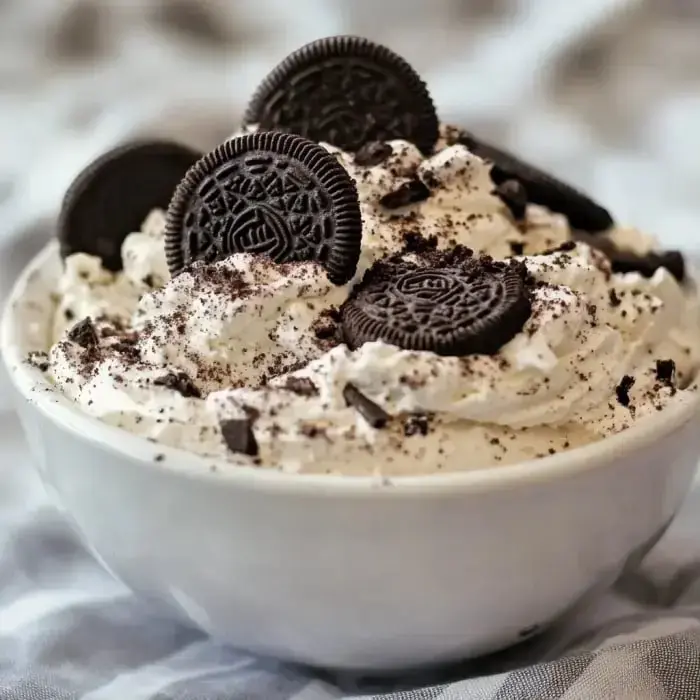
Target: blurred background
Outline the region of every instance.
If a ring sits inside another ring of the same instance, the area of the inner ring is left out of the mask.
[[[311,0],[0,0],[0,246],[6,263],[23,257],[45,238],[63,192],[79,169],[112,144],[137,134],[163,134],[208,149],[235,130],[249,95],[268,70],[289,52],[313,38],[338,33],[357,33],[385,43],[407,58],[429,83],[442,120],[457,123],[515,150],[603,199],[619,219],[658,233],[666,245],[700,249],[700,89],[700,0]]]

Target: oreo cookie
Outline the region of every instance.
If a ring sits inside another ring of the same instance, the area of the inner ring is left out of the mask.
[[[580,191],[520,159],[514,155],[480,140],[471,133],[464,131],[458,141],[466,146],[469,150],[485,160],[492,161],[491,178],[495,185],[501,186],[508,181],[513,180],[520,182],[527,192],[528,201],[546,207],[552,211],[565,215],[571,227],[592,233],[604,231],[610,228],[614,222],[609,212]]]
[[[683,255],[678,251],[651,252],[644,255],[638,255],[628,251],[616,250],[609,254],[613,271],[619,273],[638,272],[645,277],[652,277],[659,268],[665,268],[681,283],[685,278],[685,263]]]
[[[348,151],[356,151],[369,142],[402,139],[412,142],[424,153],[430,153],[438,137],[438,121],[434,105],[425,84],[407,62],[387,48],[360,37],[350,36],[335,36],[313,42],[292,53],[269,74],[255,92],[245,114],[245,124],[258,124],[262,129],[292,132],[317,142],[323,141]]]
[[[520,221],[525,217],[528,200],[526,189],[518,180],[506,180],[495,189],[495,194],[500,198],[510,211],[516,221]]]
[[[573,236],[579,241],[585,243],[606,255],[610,261],[613,272],[620,273],[638,272],[645,277],[652,277],[657,270],[662,267],[667,269],[679,282],[683,282],[686,274],[686,269],[684,257],[681,252],[674,250],[657,252],[653,251],[643,254],[638,254],[632,251],[619,248],[609,238],[602,236],[594,236],[578,231]]]
[[[178,187],[168,209],[166,221],[166,257],[173,276],[196,261],[215,262],[236,253],[264,254],[276,263],[313,260],[323,264],[332,283],[344,284],[353,276],[360,253],[362,222],[355,184],[343,167],[325,149],[299,136],[275,132],[258,132],[229,140],[201,159],[192,167]]]
[[[140,141],[119,146],[100,157],[79,174],[65,195],[58,220],[57,234],[62,257],[81,252],[100,257],[105,268],[116,272],[122,268],[121,247],[127,235],[139,229],[150,211],[155,208],[166,208],[176,187],[190,167],[201,157],[201,153],[186,146],[167,141]]]
[[[447,356],[460,356],[470,354],[493,354],[521,331],[531,312],[529,284],[525,267],[518,262],[500,263],[487,258],[472,258],[457,262],[437,253],[426,265],[398,260],[376,262],[340,309],[346,343],[353,349],[367,342],[380,340],[408,350],[428,351]]]

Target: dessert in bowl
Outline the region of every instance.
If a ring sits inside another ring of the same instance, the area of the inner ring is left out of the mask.
[[[565,184],[462,130],[439,125],[426,88],[405,61],[365,40],[343,37],[306,46],[275,69],[254,96],[242,130],[208,154],[161,142],[127,144],[100,159],[77,178],[59,216],[58,237],[28,266],[16,286],[3,319],[2,351],[20,398],[18,406],[42,475],[99,559],[133,589],[168,605],[217,637],[251,650],[317,665],[369,669],[435,663],[505,647],[541,629],[596,586],[607,585],[667,527],[692,479],[700,449],[696,379],[700,351],[697,294],[679,253],[658,251],[648,235],[617,225],[605,209]]]

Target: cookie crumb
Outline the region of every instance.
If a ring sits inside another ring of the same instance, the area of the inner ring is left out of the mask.
[[[68,339],[86,349],[98,346],[98,336],[94,325],[90,317],[87,317],[73,326],[68,333]]]
[[[630,407],[630,399],[629,392],[635,383],[635,378],[629,375],[624,375],[620,383],[616,388],[616,395],[618,402],[625,407]]]
[[[185,398],[202,398],[201,392],[190,377],[183,371],[172,371],[161,377],[157,378],[153,382],[155,386],[161,386],[176,391]]]
[[[48,356],[46,352],[40,351],[33,351],[28,354],[27,361],[28,364],[43,372],[45,372],[49,369],[50,365]]]
[[[656,377],[658,381],[668,386],[675,386],[676,370],[675,362],[671,359],[666,360],[656,360]]]

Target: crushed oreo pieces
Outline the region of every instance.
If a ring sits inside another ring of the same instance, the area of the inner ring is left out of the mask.
[[[523,254],[525,246],[526,245],[522,242],[510,241],[509,244],[511,251],[512,256],[519,256]]]
[[[304,377],[289,377],[285,383],[284,388],[298,395],[308,397],[317,396],[319,392],[318,388],[311,379]]]
[[[27,358],[27,362],[30,366],[34,367],[42,372],[46,372],[49,368],[50,365],[48,356],[46,352],[40,351],[34,351],[29,353]]]
[[[378,165],[385,161],[393,153],[393,149],[389,143],[381,141],[373,141],[366,144],[359,149],[355,155],[354,160],[355,165],[363,167],[370,167]]]
[[[550,255],[559,253],[564,252],[570,252],[576,248],[576,242],[572,240],[568,240],[570,241],[565,241],[558,246],[551,248],[547,249],[540,254],[542,255]]]
[[[156,378],[153,383],[157,386],[162,386],[168,389],[174,390],[180,394],[185,398],[202,398],[201,392],[190,377],[184,371],[171,371],[162,377]]]
[[[351,383],[347,383],[343,391],[343,396],[348,406],[354,407],[370,426],[376,429],[380,429],[384,427],[390,418],[389,414],[382,408],[372,401],[359,390],[356,386]]]
[[[428,434],[433,416],[429,414],[411,414],[404,422],[404,435],[408,437],[417,435],[424,436]]]
[[[70,330],[67,337],[71,341],[76,343],[85,349],[96,347],[99,343],[97,333],[91,317],[87,317],[74,325]]]
[[[318,340],[331,340],[335,336],[337,329],[336,325],[329,321],[325,323],[321,322],[314,324],[313,329],[315,335]]]
[[[609,290],[609,301],[611,308],[615,308],[621,305],[622,301],[614,288]]]
[[[619,403],[625,407],[629,407],[631,401],[630,398],[629,393],[635,383],[634,377],[626,374],[616,388],[616,396]]]
[[[383,196],[380,200],[380,204],[388,209],[395,209],[428,199],[431,193],[429,188],[420,180],[415,179],[402,184],[398,189]]]
[[[231,419],[222,421],[220,425],[222,435],[227,446],[232,452],[244,454],[255,457],[259,454],[259,447],[252,428],[254,419],[250,416],[242,419]]]
[[[404,247],[402,252],[405,254],[414,254],[421,255],[437,249],[438,241],[436,236],[432,235],[425,237],[419,233],[408,231],[403,234]]]
[[[340,334],[340,321],[341,323],[340,311],[335,307],[331,307],[321,312],[312,324],[311,328],[317,340],[321,341],[322,346],[329,349],[341,343]]]
[[[676,367],[675,362],[671,359],[666,360],[656,360],[656,379],[660,382],[670,387],[675,386],[676,372]]]
[[[120,340],[110,346],[110,348],[121,354],[126,360],[134,362],[138,361],[140,358],[140,350],[138,346],[125,340]]]

